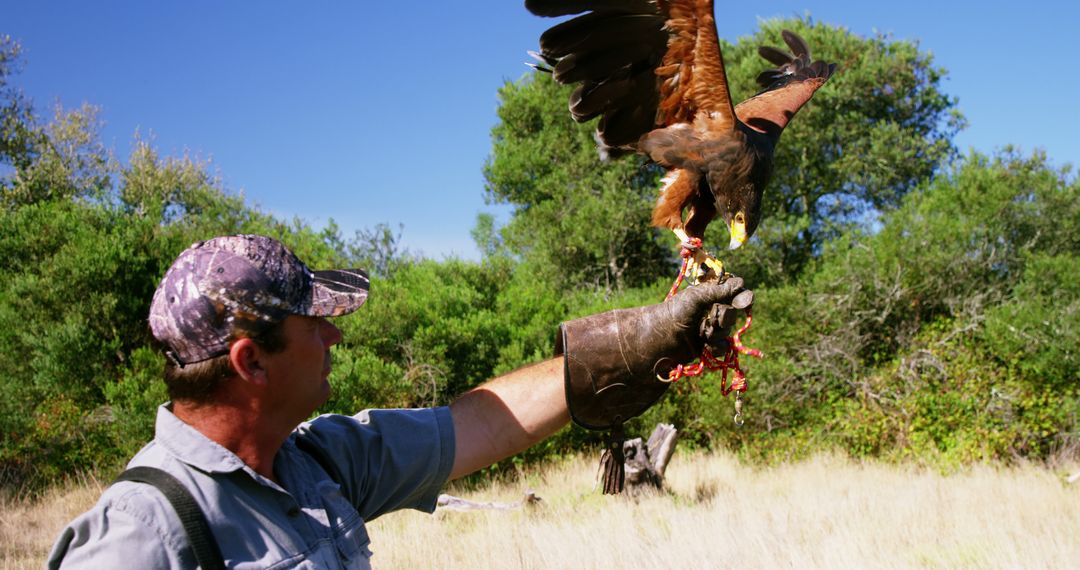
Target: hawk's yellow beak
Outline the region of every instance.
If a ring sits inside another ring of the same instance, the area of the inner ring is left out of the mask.
[[[745,243],[747,237],[745,224],[741,215],[737,215],[730,225],[729,229],[731,238],[729,245],[730,250],[736,249]]]

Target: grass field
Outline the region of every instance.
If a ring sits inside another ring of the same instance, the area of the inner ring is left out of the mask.
[[[947,476],[928,470],[873,463],[858,463],[831,456],[764,469],[750,468],[727,456],[676,455],[668,471],[669,493],[635,499],[602,497],[594,489],[595,459],[580,459],[526,474],[523,480],[468,492],[451,488],[450,494],[477,501],[515,501],[529,488],[543,499],[539,506],[509,511],[437,511],[434,516],[413,512],[393,513],[369,524],[375,568],[426,568],[730,568],[742,570],[761,568],[1080,568],[1080,483],[1069,485],[1063,481],[1067,471],[1025,466],[1004,469],[982,466]],[[68,519],[93,504],[101,486],[92,480],[32,503],[11,496],[3,500],[0,533],[0,568],[39,568],[56,533]]]

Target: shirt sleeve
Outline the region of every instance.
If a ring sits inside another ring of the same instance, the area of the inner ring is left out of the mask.
[[[186,560],[187,553],[178,537],[170,535],[153,520],[154,514],[162,508],[149,499],[142,509],[133,508],[138,496],[124,496],[113,499],[108,491],[95,507],[73,520],[61,533],[53,547],[46,564],[47,569],[154,568],[174,568],[194,565],[194,560]]]
[[[296,432],[297,436],[322,449],[344,480],[338,482],[344,494],[365,520],[371,520],[386,512],[406,508],[430,512],[434,511],[439,492],[449,478],[454,458],[454,435],[452,419],[448,407],[425,409],[389,410],[365,410],[354,416],[326,415],[301,425]]]

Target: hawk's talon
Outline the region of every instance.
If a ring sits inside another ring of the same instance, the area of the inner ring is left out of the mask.
[[[709,267],[715,272],[717,276],[724,276],[724,271],[723,264],[720,260],[710,257],[705,260],[705,264]]]
[[[684,250],[683,254],[686,258],[686,265],[682,275],[689,279],[692,285],[697,285],[704,279],[712,279],[713,273],[718,281],[725,275],[723,262],[712,256],[700,246],[700,239],[695,243],[682,228],[673,228],[673,232],[679,239]]]

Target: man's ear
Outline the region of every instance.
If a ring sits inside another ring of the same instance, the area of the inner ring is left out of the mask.
[[[262,360],[264,354],[261,348],[250,338],[240,338],[232,343],[229,354],[231,365],[240,378],[257,386],[263,387],[269,383]]]

